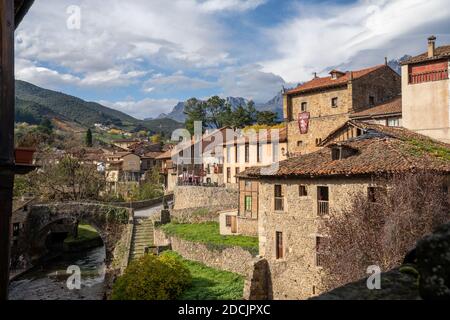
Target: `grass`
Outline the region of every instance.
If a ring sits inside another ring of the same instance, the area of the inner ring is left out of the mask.
[[[188,241],[196,242],[205,244],[214,249],[223,249],[228,247],[239,246],[249,251],[254,255],[258,255],[259,246],[257,237],[241,236],[224,236],[220,235],[220,228],[218,223],[212,222],[197,224],[177,224],[173,223],[162,226],[162,230],[169,235],[175,236]]]
[[[79,224],[78,229],[78,237],[76,238],[72,237],[74,236],[70,236],[65,240],[65,244],[71,244],[88,241],[101,238],[100,237],[100,236],[96,229],[89,225],[83,224]]]
[[[409,141],[411,145],[412,145],[414,149],[413,152],[419,155],[424,154],[422,153],[427,153],[436,157],[442,159],[446,161],[450,161],[450,149],[433,142],[429,141],[430,142],[426,141],[416,140],[414,139]]]
[[[243,296],[244,278],[243,276],[237,274],[208,267],[202,264],[184,259],[175,252],[169,251],[164,253],[166,255],[170,255],[179,258],[190,271],[192,278],[192,282],[190,288],[185,291],[179,298],[179,300],[242,300]]]

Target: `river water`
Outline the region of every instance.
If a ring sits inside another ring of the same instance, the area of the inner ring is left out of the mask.
[[[10,284],[10,289],[9,300],[102,300],[105,292],[104,284],[105,258],[105,247],[103,246],[85,252],[65,254],[59,258],[52,261],[40,268],[32,271],[19,278]],[[71,290],[68,288],[67,281],[72,274],[67,273],[67,269],[71,266],[78,266],[81,272],[81,288]]]

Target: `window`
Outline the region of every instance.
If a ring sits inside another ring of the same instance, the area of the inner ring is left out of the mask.
[[[332,149],[332,160],[334,161],[341,160],[341,148],[337,147],[333,148]]]
[[[226,219],[226,226],[227,228],[231,228],[232,226],[232,216],[228,216],[227,214]]]
[[[250,162],[250,146],[247,142],[245,145],[245,162],[248,163]]]
[[[235,163],[238,163],[239,161],[239,147],[236,143],[235,148]]]
[[[369,96],[369,104],[370,106],[374,106],[375,104],[375,97],[373,96]]]
[[[380,203],[382,200],[385,195],[386,197],[386,189],[381,187],[369,187],[368,190],[368,198],[369,202],[374,203]]]
[[[227,146],[227,162],[230,163],[232,162],[231,155],[231,146]]]
[[[231,183],[231,168],[227,168],[227,183]]]
[[[336,97],[334,99],[333,97],[331,101],[331,105],[333,108],[337,108],[338,106],[338,98]]]
[[[316,138],[316,146],[320,146],[322,142],[322,139],[320,138]]]
[[[284,250],[283,237],[283,233],[281,232],[276,232],[276,259],[283,259],[284,257]]]
[[[400,118],[389,118],[387,121],[387,126],[392,127],[398,127],[400,126],[399,119]]]
[[[235,168],[235,182],[238,183],[239,181],[238,175],[240,174],[240,168]]]
[[[307,197],[308,195],[307,191],[307,187],[304,185],[300,185],[299,188],[299,196],[302,197]]]
[[[318,267],[322,267],[323,265],[323,258],[322,258],[325,252],[326,240],[325,238],[321,237],[316,237],[316,266]]]
[[[303,145],[303,141],[297,141],[297,147],[302,147]]]
[[[329,214],[329,188],[327,187],[318,187],[317,193],[318,201],[318,215],[320,216],[324,216]]]
[[[252,185],[252,182],[248,180],[246,180],[245,183],[245,187],[246,189],[250,189]]]
[[[20,223],[16,223],[14,224],[13,225],[13,236],[15,237],[19,236],[20,228]]]
[[[261,157],[262,149],[259,142],[257,144],[257,161],[258,163],[261,162]]]
[[[306,112],[307,110],[307,102],[302,102],[301,105],[301,112]]]
[[[252,197],[250,196],[245,196],[245,211],[250,212],[252,211]]]
[[[281,185],[275,185],[274,191],[275,197],[275,211],[284,211],[284,198]]]

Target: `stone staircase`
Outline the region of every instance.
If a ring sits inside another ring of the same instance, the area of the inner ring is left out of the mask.
[[[145,248],[153,245],[154,233],[153,227],[154,228],[152,219],[134,219],[134,225],[131,243],[130,254],[130,262],[141,257],[145,254]]]

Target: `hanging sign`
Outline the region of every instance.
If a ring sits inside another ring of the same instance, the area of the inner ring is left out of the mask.
[[[299,124],[300,133],[303,134],[307,134],[309,129],[310,113],[308,112],[302,112],[304,113],[300,113],[298,118]]]

